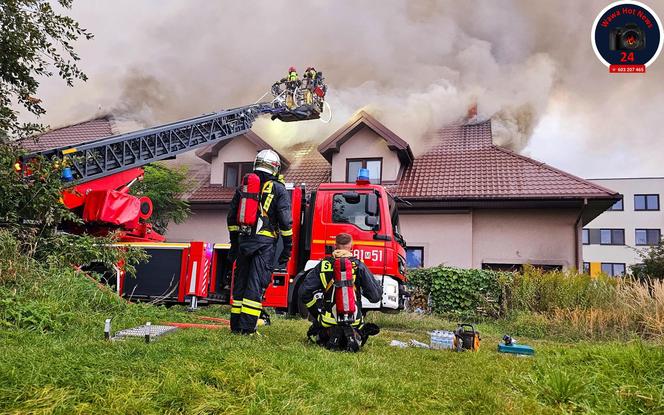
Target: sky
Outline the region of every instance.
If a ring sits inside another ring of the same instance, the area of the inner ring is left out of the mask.
[[[595,56],[589,40],[593,20],[609,1],[506,1],[390,0],[289,2],[176,0],[77,0],[69,14],[95,35],[94,40],[77,42],[81,67],[90,79],[69,89],[57,76],[43,80],[38,93],[48,113],[40,120],[53,128],[112,113],[123,129],[130,130],[256,102],[293,64],[301,71],[310,64],[323,71],[329,86],[330,122],[313,121],[286,124],[262,118],[253,129],[268,141],[284,144],[313,139],[321,141],[363,108],[409,142],[417,154],[425,151],[436,130],[463,117],[472,103],[477,103],[480,118],[491,117],[496,143],[585,178],[663,176],[664,133],[660,126],[664,113],[664,55],[648,67],[646,74],[614,75]],[[664,16],[664,0],[646,2],[660,17]]]

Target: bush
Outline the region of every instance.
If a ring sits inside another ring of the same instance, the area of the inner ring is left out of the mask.
[[[416,290],[420,290],[429,296],[431,311],[438,313],[450,313],[458,315],[479,315],[498,316],[501,312],[500,301],[501,299],[503,280],[510,280],[509,274],[486,270],[470,269],[462,269],[447,267],[434,267],[413,270],[409,271],[408,275],[411,286]]]

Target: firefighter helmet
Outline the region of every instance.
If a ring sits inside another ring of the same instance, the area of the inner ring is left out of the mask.
[[[270,149],[266,149],[260,151],[257,155],[254,162],[253,169],[256,171],[260,171],[268,173],[274,176],[278,176],[281,166],[280,158],[277,153]]]
[[[296,72],[296,68],[292,66],[291,66],[288,71],[289,73],[292,72]]]

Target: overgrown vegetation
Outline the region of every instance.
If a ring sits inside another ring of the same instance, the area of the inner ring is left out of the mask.
[[[435,267],[416,271],[411,274],[411,281],[420,297],[426,297],[432,311],[440,314],[464,318],[479,319],[501,317],[500,324],[516,334],[542,338],[553,335],[573,339],[628,339],[638,336],[649,339],[664,340],[664,282],[657,280],[609,277],[604,275],[593,277],[572,270],[547,272],[528,266],[520,273],[499,273],[483,270],[460,270],[452,268]]]

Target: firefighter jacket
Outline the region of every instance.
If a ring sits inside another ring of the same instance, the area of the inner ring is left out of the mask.
[[[261,183],[261,190],[259,204],[258,220],[256,226],[251,230],[240,229],[237,218],[237,212],[241,195],[241,190],[237,189],[231,202],[227,218],[227,222],[232,249],[247,244],[276,243],[278,236],[282,237],[285,246],[289,251],[292,246],[292,219],[290,198],[282,179],[260,171],[256,171]]]
[[[371,302],[377,302],[381,300],[382,294],[382,289],[367,266],[349,252],[345,250],[334,250],[332,256],[324,259],[306,275],[300,290],[300,298],[310,312],[320,323],[324,327],[329,327],[338,324],[332,313],[335,306],[335,301],[332,288],[334,280],[332,266],[336,257],[349,257],[352,264],[352,271],[355,278],[355,285],[357,316],[353,326],[360,326],[362,322],[361,299],[362,295]],[[322,299],[317,298],[316,293],[322,293]]]

